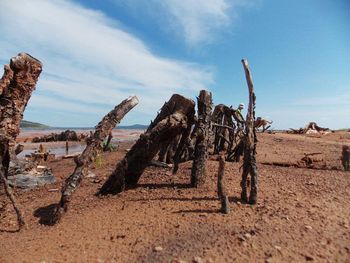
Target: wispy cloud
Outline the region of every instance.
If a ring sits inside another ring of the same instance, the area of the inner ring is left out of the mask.
[[[102,113],[96,113],[96,117],[90,116],[91,110],[85,111],[92,103],[99,104],[99,108],[107,112],[113,106],[132,93],[140,96],[140,103],[136,110],[142,115],[145,111],[155,112],[172,93],[179,92],[190,97],[200,89],[210,85],[213,81],[213,76],[210,68],[186,61],[179,61],[158,56],[151,51],[143,41],[122,29],[119,22],[106,17],[103,13],[91,10],[69,1],[22,0],[0,1],[0,60],[7,61],[12,56],[22,51],[30,53],[44,63],[43,72],[38,85],[38,92],[33,95],[38,97],[29,102],[30,108],[41,108],[56,109],[61,107],[68,111],[79,111],[90,114],[89,120],[80,125],[90,125],[100,117]],[[64,99],[74,99],[75,103],[66,103]],[[51,98],[50,104],[47,98]]]
[[[221,33],[232,28],[233,25],[238,16],[238,9],[242,7],[253,6],[261,1],[255,0],[207,0],[203,1],[193,0],[151,0],[147,1],[131,0],[125,3],[117,0],[113,1],[119,6],[127,6],[133,8],[136,16],[140,14],[135,10],[147,10],[147,13],[158,20],[162,25],[166,24],[163,28],[174,33],[180,38],[185,40],[186,44],[192,47],[213,42],[213,41],[219,37]]]

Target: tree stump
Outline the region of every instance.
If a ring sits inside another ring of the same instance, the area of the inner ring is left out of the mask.
[[[255,116],[255,105],[256,97],[254,93],[254,88],[250,71],[248,61],[242,58],[242,62],[244,69],[249,92],[249,101],[248,110],[246,118],[246,121],[244,143],[243,168],[241,185],[242,189],[241,196],[242,202],[248,202],[247,189],[247,178],[250,173],[251,177],[251,187],[249,199],[249,204],[255,204],[257,201],[258,179],[258,175],[256,163],[256,142],[257,144],[256,131],[254,126]]]
[[[20,123],[23,117],[23,113],[30,98],[32,93],[35,89],[36,84],[42,69],[42,63],[28,54],[24,53],[20,53],[15,57],[11,58],[10,64],[4,66],[4,74],[0,81],[0,165],[1,182],[4,186],[5,193],[11,201],[14,208],[17,214],[18,223],[20,228],[24,225],[24,221],[20,211],[17,206],[13,195],[10,188],[8,186],[7,177],[10,159],[10,156],[15,157],[15,142],[20,130]]]
[[[204,185],[206,178],[207,173],[206,170],[206,163],[208,152],[208,137],[210,126],[210,122],[212,107],[212,93],[205,90],[201,90],[198,99],[197,97],[198,110],[197,133],[196,139],[196,143],[194,155],[194,159],[192,167],[191,180],[191,185],[194,187],[198,187]]]
[[[123,191],[127,188],[135,187],[141,175],[159,150],[162,144],[170,138],[174,138],[178,135],[183,133],[191,124],[194,117],[194,107],[195,103],[191,100],[175,93],[168,102],[164,104],[160,112],[148,128],[145,133],[141,135],[137,142],[133,146],[123,159],[118,163],[114,171],[101,188],[99,192],[100,195],[115,194]]]
[[[82,154],[75,159],[76,166],[74,171],[66,180],[61,190],[62,194],[61,199],[56,210],[55,214],[53,218],[53,222],[57,222],[61,217],[64,212],[68,210],[68,205],[74,192],[79,185],[83,177],[87,174],[89,165],[95,160],[98,153],[102,151],[102,143],[112,130],[132,108],[134,108],[139,102],[137,97],[133,96],[123,101],[118,105],[103,118],[96,127],[95,132],[90,139],[88,144]]]

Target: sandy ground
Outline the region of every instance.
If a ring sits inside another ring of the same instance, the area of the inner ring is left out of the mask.
[[[99,198],[94,195],[115,166],[116,162],[124,156],[126,148],[130,148],[131,142],[122,143],[118,151],[104,154],[102,167],[92,167],[91,171],[96,174],[97,178],[85,178],[75,194],[69,211],[58,225],[49,226],[46,221],[52,210],[53,204],[59,200],[60,193],[47,190],[60,188],[62,182],[74,169],[73,160],[58,160],[49,164],[58,180],[56,184],[27,192],[18,190],[16,194],[27,223],[27,228],[20,232],[12,232],[16,227],[15,216],[9,204],[0,217],[0,262],[307,262],[350,262],[350,173],[338,170],[321,170],[263,165],[262,162],[297,162],[305,153],[323,152],[322,157],[329,167],[341,168],[340,162],[341,144],[350,144],[350,133],[327,134],[319,138],[285,134],[259,134],[258,152],[259,186],[258,204],[253,206],[240,203],[240,163],[226,163],[225,185],[230,196],[231,212],[228,216],[218,212],[220,206],[216,194],[216,178],[218,163],[210,158],[208,165],[209,177],[208,184],[202,189],[189,188],[191,161],[182,164],[177,175],[173,176],[168,169],[149,167],[141,178],[139,187],[111,197]],[[161,251],[154,250],[159,246]]]

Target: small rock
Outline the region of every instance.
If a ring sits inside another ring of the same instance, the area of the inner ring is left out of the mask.
[[[312,226],[308,225],[306,225],[305,228],[309,230],[312,230]]]
[[[95,174],[90,171],[88,171],[88,175],[87,173],[86,178],[95,178],[96,176],[96,174]]]
[[[197,258],[196,256],[193,260],[193,263],[203,263],[203,262],[202,258],[197,256]]]
[[[246,241],[245,237],[241,236],[238,236],[237,239],[242,242]]]
[[[281,251],[282,247],[281,249],[281,246],[276,246],[278,245],[274,246],[274,248],[280,251]]]
[[[250,238],[253,236],[249,233],[245,233],[244,236],[249,239]]]
[[[308,255],[304,255],[304,256],[307,262],[308,261],[313,261],[314,259],[312,256]]]
[[[52,189],[48,189],[48,192],[56,192],[60,190],[58,188],[54,188]]]
[[[155,248],[154,246],[154,251],[157,252],[163,251],[163,248],[160,246],[156,246]]]

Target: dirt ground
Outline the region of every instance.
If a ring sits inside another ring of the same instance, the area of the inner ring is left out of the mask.
[[[216,192],[216,179],[218,163],[212,156],[208,162],[209,182],[204,189],[193,189],[188,187],[191,169],[191,162],[182,164],[177,175],[173,176],[168,169],[149,167],[141,178],[139,187],[114,196],[99,198],[94,195],[114,168],[117,161],[124,156],[126,148],[130,148],[131,142],[122,143],[118,151],[104,154],[102,167],[92,167],[91,171],[96,174],[96,178],[85,178],[73,198],[70,209],[59,224],[53,226],[47,225],[47,219],[52,211],[53,206],[59,199],[60,193],[51,189],[59,189],[63,181],[74,169],[73,160],[60,160],[49,163],[58,180],[56,184],[30,191],[16,191],[17,200],[24,214],[27,228],[20,232],[13,232],[16,228],[16,220],[10,204],[0,213],[0,262],[307,262],[350,262],[350,172],[341,171],[340,157],[342,144],[350,144],[350,132],[342,132],[315,137],[285,134],[259,134],[258,152],[259,190],[257,205],[252,206],[240,203],[240,163],[226,163],[225,182],[230,197],[231,213],[227,215],[219,213],[220,206]],[[322,152],[322,162],[333,169],[321,170],[263,165],[268,162],[298,162],[307,153]]]

